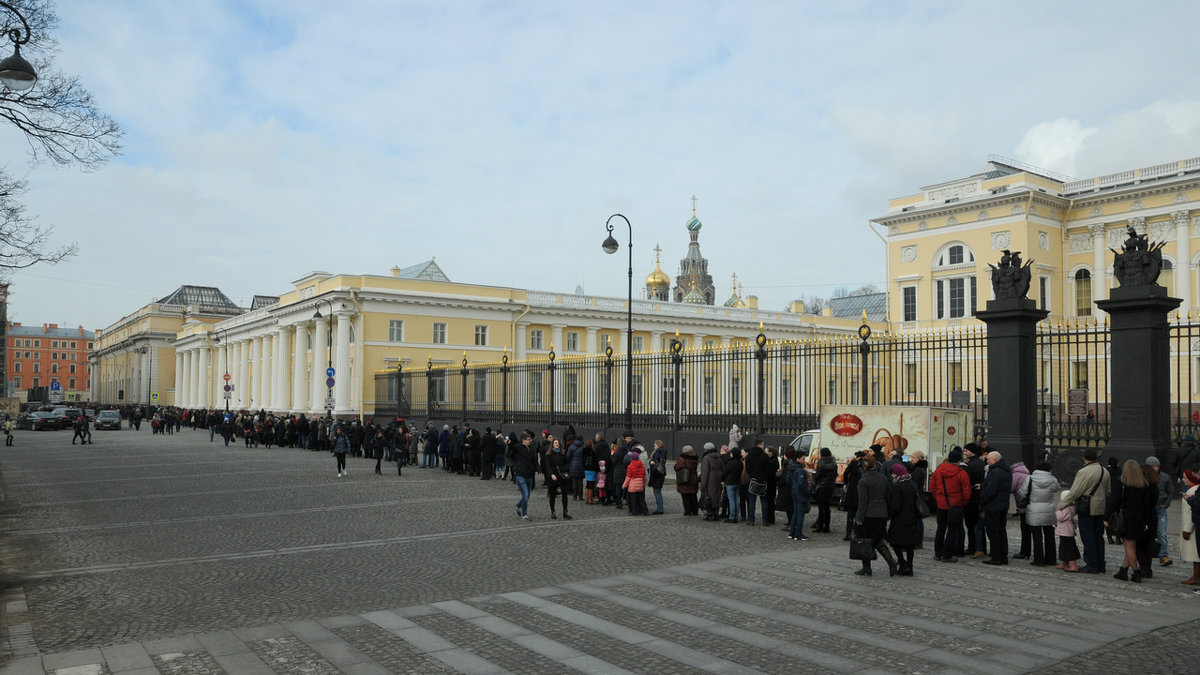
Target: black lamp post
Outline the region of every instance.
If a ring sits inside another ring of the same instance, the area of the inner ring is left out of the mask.
[[[334,311],[332,302],[328,299],[322,298],[316,300],[317,311],[313,314],[313,319],[319,320],[323,317],[319,310],[319,303],[324,302],[329,305],[329,327],[327,331],[327,370],[332,368],[332,335],[333,327],[332,322]],[[327,387],[327,400],[332,398],[333,394],[333,387]],[[332,409],[327,407],[327,415],[332,418]]]
[[[230,413],[230,402],[232,389],[224,391],[224,387],[232,387],[229,380],[231,380],[228,367],[228,329],[213,329],[217,333],[213,340],[219,344],[223,344],[225,371],[223,379],[223,392],[226,403],[226,412]],[[222,332],[225,336],[224,342],[221,337]]]
[[[37,73],[31,64],[19,54],[20,45],[27,44],[31,36],[30,28],[26,20],[14,6],[0,0],[0,5],[14,14],[19,20],[24,29],[24,35],[18,27],[6,28],[5,33],[14,45],[14,53],[0,62],[0,83],[12,91],[23,92],[33,87],[37,80]]]
[[[138,351],[141,353],[148,355],[147,370],[147,396],[146,403],[148,409],[150,407],[153,382],[152,377],[152,365],[153,351],[149,345],[143,345]]]
[[[858,330],[858,335],[861,341],[859,346],[860,358],[860,405],[869,405],[868,395],[869,389],[868,383],[869,369],[868,358],[871,351],[871,346],[868,342],[872,332],[867,322],[866,313],[864,309],[862,317],[862,322]]]
[[[625,427],[623,436],[632,436],[633,432],[632,394],[633,375],[632,370],[633,365],[632,352],[633,337],[632,320],[633,282],[632,235],[632,227],[630,221],[620,213],[611,215],[606,222],[608,235],[602,244],[603,250],[609,254],[615,254],[619,249],[619,244],[612,235],[613,227],[611,223],[612,219],[619,217],[626,222],[629,232],[628,300],[627,311],[626,377],[626,392]]]

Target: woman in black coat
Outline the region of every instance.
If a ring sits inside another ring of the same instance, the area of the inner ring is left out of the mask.
[[[813,498],[818,508],[818,515],[812,531],[819,533],[830,533],[831,507],[837,475],[837,466],[828,448],[821,448],[814,476]]]
[[[911,476],[901,463],[895,463],[892,467],[893,477],[887,491],[887,502],[890,521],[887,538],[895,551],[899,567],[897,574],[904,576],[912,576],[914,549],[921,541],[920,519],[917,502],[920,498],[916,485]]]
[[[843,500],[844,509],[847,513],[844,541],[850,541],[854,522],[854,517],[858,504],[858,484],[863,472],[861,461],[865,454],[860,451],[855,453],[855,458],[849,462],[843,476],[844,487]]]
[[[1106,527],[1119,517],[1120,521],[1117,533],[1122,540],[1124,551],[1124,559],[1119,571],[1113,578],[1141,583],[1142,571],[1138,566],[1137,549],[1137,541],[1144,535],[1152,520],[1157,518],[1156,504],[1157,492],[1151,490],[1137,461],[1132,459],[1126,461],[1122,467],[1119,480],[1114,486],[1111,509],[1106,520]],[[1132,576],[1128,575],[1128,568],[1132,568]]]
[[[700,491],[707,499],[707,507],[705,511],[705,521],[716,521],[720,505],[723,488],[722,480],[723,474],[723,461],[720,454],[713,443],[705,443],[704,448],[704,453],[700,461]]]

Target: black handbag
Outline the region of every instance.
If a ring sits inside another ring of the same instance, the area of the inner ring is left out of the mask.
[[[751,478],[748,484],[748,492],[756,496],[764,496],[766,493],[767,487],[766,483],[755,478]]]
[[[852,538],[850,542],[849,558],[853,560],[868,561],[873,561],[878,557],[872,540],[863,538]]]
[[[959,527],[963,525],[964,519],[964,510],[962,506],[948,506],[947,511],[947,525],[951,527]],[[942,478],[943,486],[943,493],[948,504],[949,504],[949,495],[946,488],[946,484],[944,474]]]
[[[1088,495],[1077,497],[1072,505],[1075,509],[1076,515],[1082,515],[1086,516],[1091,515],[1091,509],[1090,505],[1091,499],[1098,489],[1104,478],[1103,471],[1103,467],[1101,467],[1101,474],[1098,479],[1096,484]]]

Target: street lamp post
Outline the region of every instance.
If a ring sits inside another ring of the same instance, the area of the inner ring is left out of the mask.
[[[329,305],[329,327],[327,333],[327,372],[332,369],[332,336],[333,326],[332,322],[334,313],[334,309],[331,300],[319,297],[316,301],[317,310],[312,317],[318,320],[323,317],[319,310],[319,303],[324,302]],[[331,399],[333,395],[333,388],[327,385],[327,400]],[[327,407],[327,415],[332,418],[332,410]]]
[[[215,329],[216,335],[213,340],[219,344],[223,344],[225,371],[223,378],[223,392],[226,408],[226,412],[230,413],[231,386],[230,381],[231,379],[228,367],[228,329]],[[223,341],[220,333],[224,333],[225,338]]]
[[[147,409],[149,409],[151,398],[153,382],[152,375],[152,365],[153,351],[149,345],[144,345],[139,350],[140,353],[148,355],[147,370],[147,397],[146,401]]]
[[[7,88],[16,92],[23,92],[33,87],[37,80],[37,73],[31,64],[21,56],[19,48],[22,44],[27,44],[31,36],[29,24],[16,8],[6,2],[0,1],[0,5],[15,15],[19,20],[24,29],[23,36],[20,28],[14,27],[6,29],[5,33],[13,44],[14,48],[14,53],[0,62],[0,82]]]
[[[633,375],[632,370],[633,366],[632,351],[633,338],[632,319],[633,285],[632,226],[627,217],[619,213],[611,215],[606,222],[608,235],[602,244],[602,249],[609,254],[615,254],[619,249],[619,244],[612,234],[613,228],[611,221],[615,218],[619,217],[626,222],[629,232],[629,249],[627,323],[626,360],[626,383],[625,392],[626,400],[624,436],[631,436],[633,432],[632,393]]]

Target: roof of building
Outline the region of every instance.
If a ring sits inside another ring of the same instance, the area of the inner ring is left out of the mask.
[[[255,295],[252,300],[250,309],[253,311],[265,307],[269,307],[278,304],[280,300],[279,296]]]
[[[400,269],[395,275],[400,278],[417,279],[447,282],[451,281],[434,259],[433,259],[414,265]]]
[[[159,304],[176,305],[196,305],[217,308],[223,308],[235,310],[241,309],[224,294],[217,287],[182,285],[172,293],[158,301]]]
[[[858,295],[854,295],[830,299],[829,306],[833,312],[833,316],[839,318],[860,318],[865,309],[868,320],[877,321],[885,320],[887,312],[887,296],[885,292]]]
[[[84,330],[80,327],[64,328],[55,325],[27,326],[10,323],[7,330],[7,334],[13,336],[28,336],[61,338],[94,339],[95,335],[94,331]]]

